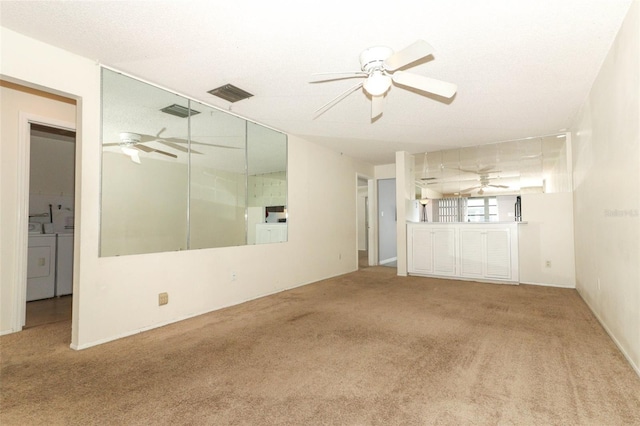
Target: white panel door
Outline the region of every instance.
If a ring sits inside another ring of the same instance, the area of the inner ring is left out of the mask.
[[[509,229],[497,229],[495,230],[486,230],[486,269],[485,276],[491,278],[501,278],[506,279],[511,278],[511,257],[510,234]]]
[[[432,251],[432,245],[433,241],[432,236],[432,231],[429,229],[412,228],[412,231],[410,235],[411,241],[408,268],[409,272],[422,273],[428,274],[433,272]]]
[[[460,275],[468,277],[483,277],[484,273],[484,269],[483,265],[485,256],[484,257],[483,231],[478,229],[460,229]]]
[[[449,228],[445,229],[434,229],[432,239],[433,237],[433,273],[440,275],[456,275],[456,246],[455,242],[456,238],[456,234],[455,229]]]

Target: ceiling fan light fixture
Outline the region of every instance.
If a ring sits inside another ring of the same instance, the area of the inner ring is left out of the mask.
[[[380,71],[374,71],[367,79],[364,85],[364,90],[372,96],[380,96],[384,94],[388,91],[391,86],[391,78]]]

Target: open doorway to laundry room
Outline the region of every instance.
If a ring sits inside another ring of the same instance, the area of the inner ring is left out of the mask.
[[[29,121],[29,185],[28,198],[29,224],[25,318],[24,327],[28,328],[61,321],[71,320],[72,310],[74,226],[76,132],[71,129]]]

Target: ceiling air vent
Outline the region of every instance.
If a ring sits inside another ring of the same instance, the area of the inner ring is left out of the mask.
[[[161,109],[161,111],[178,117],[185,118],[190,115],[192,116],[200,113],[200,112],[180,105],[174,104],[167,107]]]
[[[227,84],[209,91],[207,92],[230,102],[236,102],[253,96],[252,94],[245,91],[231,84]]]

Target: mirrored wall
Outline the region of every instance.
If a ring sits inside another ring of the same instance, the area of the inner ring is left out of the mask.
[[[102,183],[100,256],[113,256],[287,241],[287,138],[284,134],[108,69],[102,68]]]
[[[431,198],[450,197],[477,197],[510,194],[571,192],[571,186],[565,133],[533,138],[476,146],[438,151],[415,155],[417,196],[424,188]]]

